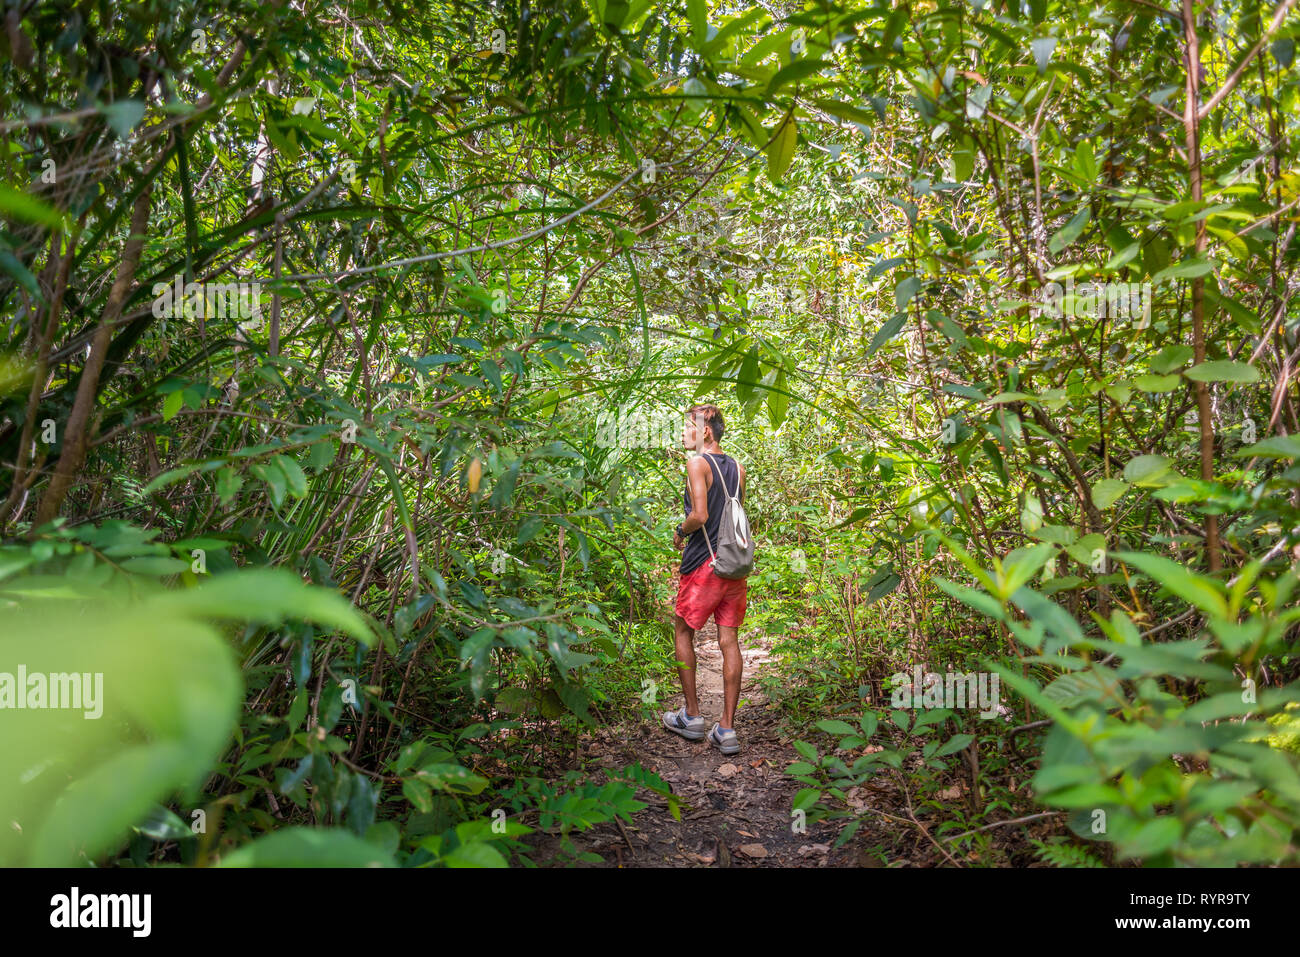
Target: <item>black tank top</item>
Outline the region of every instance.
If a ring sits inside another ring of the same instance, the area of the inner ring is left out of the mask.
[[[710,556],[709,542],[716,552],[722,514],[729,494],[739,494],[743,505],[743,494],[738,493],[739,481],[738,465],[734,459],[724,453],[703,453],[705,460],[711,460],[713,480],[707,491],[706,504],[708,516],[704,527],[690,534],[682,554],[681,573],[684,577],[709,560]],[[684,494],[685,512],[688,518],[692,511],[691,498],[688,477]],[[719,473],[726,486],[726,493],[720,484]],[[709,537],[706,543],[705,530]]]

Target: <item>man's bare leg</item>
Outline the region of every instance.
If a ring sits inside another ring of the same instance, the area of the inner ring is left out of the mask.
[[[734,722],[740,691],[742,675],[742,661],[738,639],[738,627],[728,626],[718,626],[718,640],[723,659],[724,703],[720,726],[724,728],[735,728]]]
[[[683,691],[687,715],[696,717],[700,714],[697,696],[695,676],[696,664],[696,656],[693,643],[695,633],[679,615],[675,615],[675,650],[679,676]]]

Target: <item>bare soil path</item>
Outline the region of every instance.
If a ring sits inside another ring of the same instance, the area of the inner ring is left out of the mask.
[[[772,639],[758,633],[747,634],[742,626],[740,641],[744,666],[736,729],[743,749],[737,755],[725,756],[706,741],[692,742],[664,729],[659,713],[680,707],[685,701],[680,693],[661,697],[656,712],[649,720],[599,729],[585,744],[585,757],[607,767],[623,767],[635,761],[662,777],[682,800],[681,821],[674,820],[666,804],[650,794],[650,807],[634,816],[634,825],[611,822],[574,836],[578,849],[601,855],[605,866],[673,867],[758,867],[879,866],[876,860],[863,858],[851,847],[831,848],[839,829],[829,823],[809,824],[801,830],[790,806],[801,785],[781,772],[799,757],[779,728],[780,720],[755,679],[769,663]],[[709,727],[720,718],[723,700],[722,659],[712,620],[696,634],[697,686],[701,710]],[[853,844],[868,837],[865,826]]]

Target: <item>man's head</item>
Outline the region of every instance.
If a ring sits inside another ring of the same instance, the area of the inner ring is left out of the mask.
[[[716,405],[708,404],[697,404],[687,410],[683,431],[683,447],[689,449],[701,450],[712,442],[720,443],[725,430],[722,414]]]

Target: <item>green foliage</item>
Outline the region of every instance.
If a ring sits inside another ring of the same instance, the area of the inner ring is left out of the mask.
[[[374,845],[358,838],[347,831],[303,828],[288,828],[255,840],[222,859],[218,867],[374,867],[392,866],[391,858]]]
[[[1031,841],[1039,858],[1057,868],[1092,868],[1103,867],[1102,863],[1088,853],[1086,849],[1072,844]]]
[[[354,5],[346,23],[322,22],[287,4],[139,3],[124,17],[57,0],[11,9],[0,45],[7,142],[0,163],[0,615],[0,666],[103,672],[113,731],[74,712],[16,712],[0,798],[23,829],[0,837],[0,858],[21,863],[98,861],[527,866],[534,841],[557,836],[565,863],[578,857],[571,833],[635,813],[637,789],[670,793],[644,772],[593,782],[572,745],[584,729],[654,710],[643,691],[673,679],[671,638],[662,628],[682,474],[675,438],[646,440],[645,416],[675,420],[692,400],[718,401],[748,472],[749,512],[761,548],[749,623],[775,639],[767,691],[804,740],[830,733],[838,747],[800,742],[798,809],[858,826],[850,791],[883,775],[949,846],[987,863],[1028,862],[1031,846],[988,827],[1036,809],[1120,858],[1156,864],[1295,863],[1300,785],[1288,707],[1297,699],[1294,554],[1300,509],[1293,216],[1298,194],[1294,20],[1236,1],[1189,32],[1176,11],[1059,2],[895,5],[835,2],[729,12],[717,4],[554,0],[538,5]],[[1007,697],[1003,719],[978,723],[960,714],[884,720],[884,676],[917,665],[996,669]],[[1186,62],[1204,65],[1194,131],[1183,106]],[[614,408],[633,412],[613,443],[599,421]],[[1068,846],[1039,841],[1044,861],[1070,863]],[[943,797],[969,771],[964,801]]]
[[[4,836],[0,854],[6,862],[56,867],[97,858],[120,844],[129,828],[141,820],[158,800],[178,790],[191,796],[227,743],[237,715],[241,681],[233,657],[209,621],[215,606],[225,618],[241,616],[241,610],[229,604],[230,585],[247,598],[249,617],[312,617],[343,622],[358,634],[368,633],[351,607],[335,596],[302,586],[287,589],[281,574],[268,569],[237,573],[191,589],[163,593],[123,571],[93,582],[94,574],[76,578],[46,573],[46,565],[63,563],[60,556],[32,563],[33,574],[10,576],[0,583],[7,605],[0,610],[9,673],[0,678],[10,741],[0,762],[0,802],[17,826]],[[93,570],[89,551],[77,551],[68,562]]]

